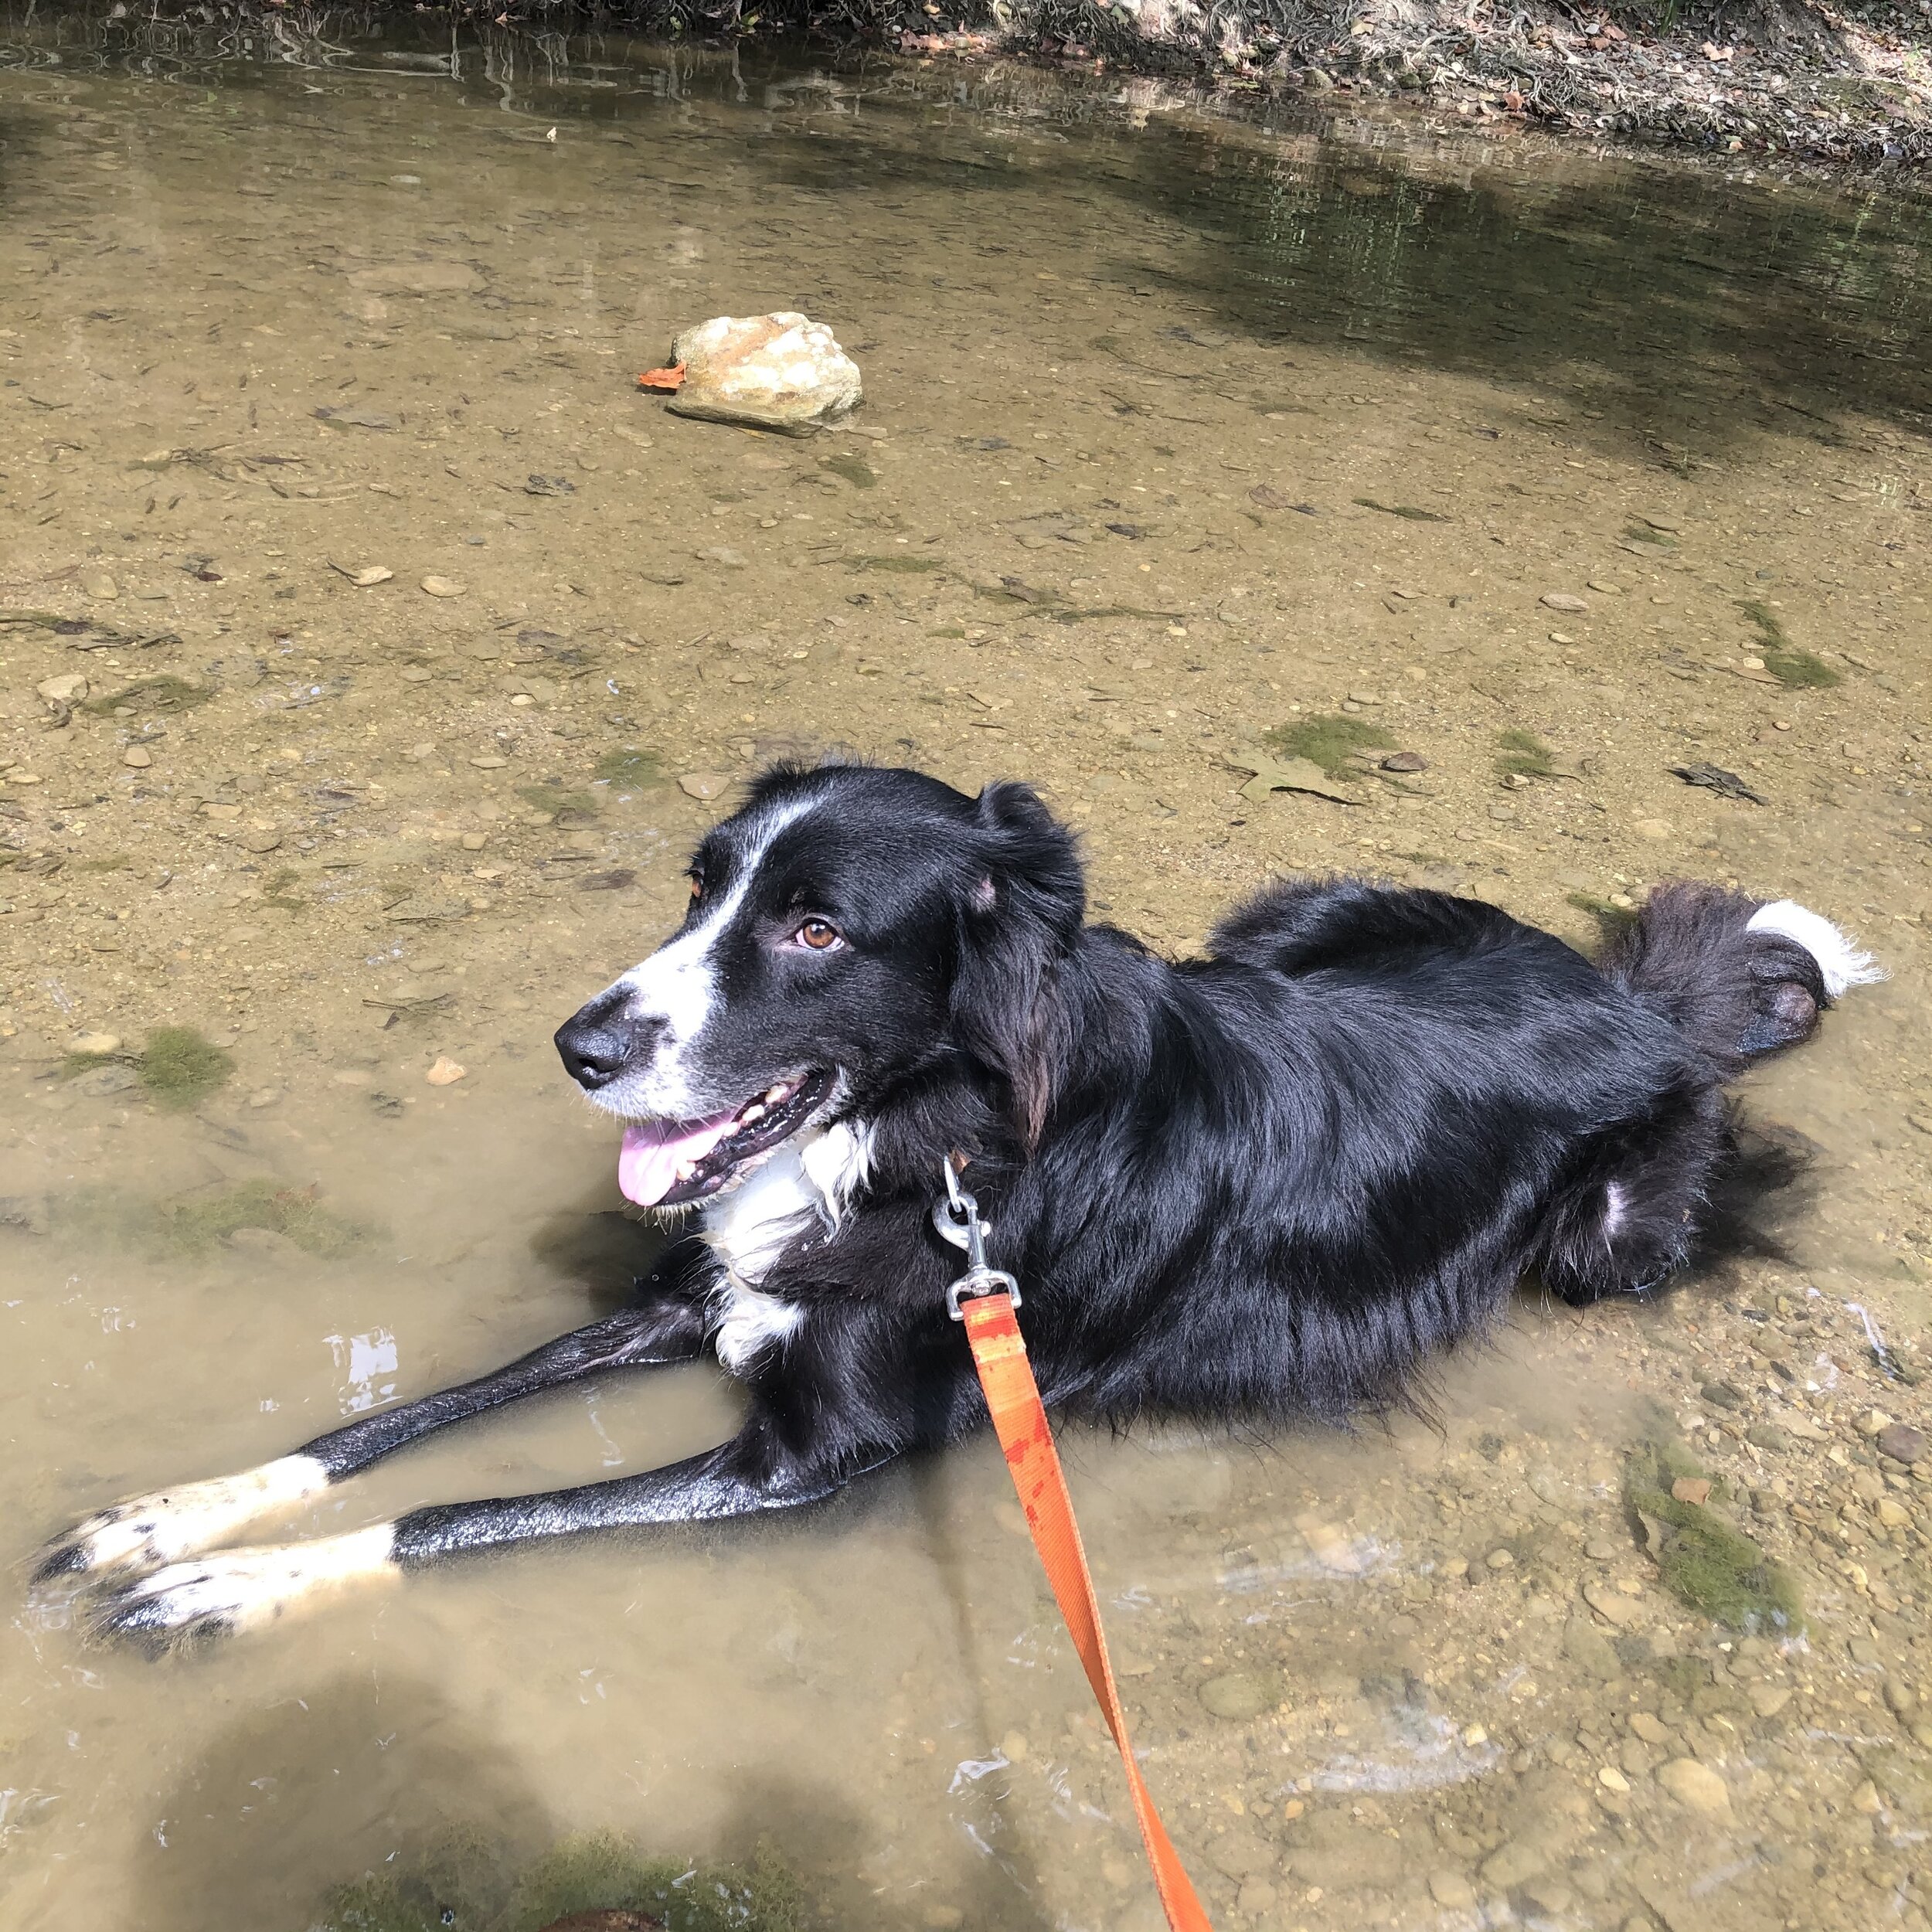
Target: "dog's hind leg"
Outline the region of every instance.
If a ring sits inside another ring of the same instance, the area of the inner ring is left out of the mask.
[[[1688,1264],[1696,1247],[1712,1175],[1727,1142],[1723,1097],[1713,1088],[1685,1095],[1671,1115],[1604,1148],[1553,1204],[1544,1222],[1536,1261],[1544,1284],[1572,1306],[1584,1306],[1611,1296],[1645,1296]]]
[[[795,1461],[774,1449],[771,1430],[754,1421],[734,1440],[702,1454],[636,1476],[546,1493],[428,1507],[357,1532],[277,1547],[229,1550],[171,1566],[116,1589],[97,1606],[91,1621],[96,1634],[133,1641],[156,1651],[259,1628],[335,1590],[399,1580],[405,1573],[467,1553],[556,1537],[597,1532],[642,1531],[760,1515],[822,1501],[859,1475],[891,1459],[893,1451],[849,1455],[836,1466]]]
[[[702,1303],[672,1292],[630,1308],[550,1342],[488,1376],[368,1416],[308,1442],[296,1451],[240,1474],[193,1482],[125,1501],[99,1512],[47,1546],[34,1566],[36,1581],[70,1575],[88,1579],[117,1571],[145,1572],[210,1549],[266,1515],[292,1507],[435,1430],[520,1399],[607,1369],[682,1362],[696,1357],[702,1345],[705,1320]]]

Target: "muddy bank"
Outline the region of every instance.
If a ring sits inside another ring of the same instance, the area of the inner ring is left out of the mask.
[[[963,16],[950,32],[930,21],[900,36],[903,50],[958,57],[1019,51],[1114,69],[1187,75],[1229,90],[1400,99],[1430,114],[1509,129],[1515,125],[1856,167],[1910,178],[1932,161],[1932,13],[1924,5],[1881,4],[1841,12],[1813,4],[1677,6],[1490,5],[1488,0],[1256,0],[1204,9],[1194,0],[1049,0],[1018,8],[994,0],[984,21]]]
[[[457,37],[495,41],[515,66],[553,60],[570,67],[590,48],[638,32],[662,37],[670,50],[764,65],[777,46],[801,43],[847,71],[882,50],[935,66],[1001,64],[1009,90],[1023,90],[1029,66],[1130,78],[1147,111],[1266,99],[1343,109],[1368,101],[1400,102],[1437,125],[1471,125],[1501,139],[1526,129],[1862,172],[1922,186],[1932,155],[1932,0],[1869,0],[1840,9],[1811,0],[1642,0],[1614,7],[1560,0],[621,0],[614,7],[583,9],[526,0],[404,8],[382,3],[297,9],[280,4],[168,5],[134,15],[114,0],[56,11],[0,5],[0,26],[29,26],[68,63],[182,77],[216,60],[299,66],[353,65],[358,46],[399,28],[421,41],[413,73],[427,77]]]

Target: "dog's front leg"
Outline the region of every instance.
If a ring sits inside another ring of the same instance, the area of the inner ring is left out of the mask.
[[[434,1430],[522,1398],[610,1369],[685,1362],[700,1352],[705,1330],[702,1304],[687,1297],[668,1294],[619,1312],[546,1345],[496,1371],[457,1386],[369,1414],[251,1471],[185,1484],[111,1505],[47,1545],[36,1563],[36,1581],[68,1576],[89,1580],[116,1572],[147,1572],[210,1549],[269,1515],[290,1509]]]
[[[732,1441],[696,1457],[632,1477],[536,1495],[430,1506],[365,1529],[297,1544],[223,1552],[162,1569],[102,1598],[90,1621],[97,1635],[132,1640],[156,1651],[210,1637],[256,1629],[343,1587],[398,1582],[406,1573],[461,1555],[549,1538],[600,1532],[641,1531],[756,1515],[822,1501],[864,1471],[892,1459],[893,1450],[847,1456],[838,1465],[799,1463],[774,1451],[770,1430],[756,1422]]]

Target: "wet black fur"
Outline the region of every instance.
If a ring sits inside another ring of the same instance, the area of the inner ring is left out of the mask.
[[[954,846],[961,889],[947,925],[927,927],[926,975],[954,986],[951,1050],[922,1055],[912,1070],[863,1070],[852,1110],[876,1123],[876,1183],[848,1228],[787,1257],[764,1285],[814,1311],[805,1333],[753,1385],[815,1433],[828,1409],[864,1447],[953,1434],[978,1420],[977,1388],[938,1293],[957,1266],[925,1223],[941,1155],[958,1146],[994,1229],[993,1258],[1026,1284],[1029,1343],[1049,1400],[1106,1416],[1335,1413],[1384,1391],[1424,1355],[1482,1328],[1527,1270],[1578,1303],[1652,1284],[1686,1261],[1726,1131],[1723,1087],[1756,1054],[1807,1037],[1825,995],[1815,961],[1792,941],[1744,933],[1757,902],[1698,886],[1665,890],[1601,967],[1483,903],[1343,879],[1276,885],[1229,916],[1210,938],[1208,959],[1171,965],[1114,928],[1084,927],[1083,881],[1070,839],[1028,791],[999,787],[972,806],[895,774],[852,773],[842,809],[925,804],[934,845]],[[1629,1189],[1624,1226],[1605,1236],[1605,1183]],[[994,910],[976,917],[969,889],[981,873],[994,881]]]
[[[1430,1355],[1486,1331],[1527,1274],[1571,1303],[1648,1291],[1730,1223],[1719,1182],[1738,1177],[1724,1089],[1753,1059],[1808,1039],[1828,999],[1817,961],[1800,945],[1745,929],[1758,902],[1703,885],[1664,888],[1599,964],[1481,902],[1342,879],[1274,884],[1228,916],[1201,959],[1170,964],[1115,928],[1086,923],[1083,875],[1073,840],[1029,789],[1002,784],[972,798],[916,773],[845,767],[770,771],[699,851],[706,878],[729,878],[743,826],[777,802],[808,796],[815,807],[772,841],[721,961],[725,1003],[701,1038],[724,1106],[807,1064],[843,1072],[848,1114],[872,1126],[872,1177],[836,1230],[805,1227],[760,1284],[805,1311],[802,1325],[743,1372],[749,1410],[733,1440],[670,1468],[571,1490],[418,1509],[396,1525],[396,1560],[407,1565],[535,1536],[740,1516],[814,1501],[901,1452],[954,1440],[985,1420],[967,1346],[944,1302],[962,1260],[930,1224],[943,1158],[957,1149],[992,1230],[989,1258],[1023,1284],[1022,1328],[1047,1400],[1063,1417],[1183,1417],[1220,1424],[1341,1415],[1396,1395]],[[687,1243],[633,1306],[465,1386],[362,1419],[308,1446],[338,1480],[430,1430],[539,1389],[611,1369],[691,1359],[707,1341],[719,1263]],[[772,940],[802,910],[835,923],[850,943],[826,957],[794,957]],[[559,1034],[570,1066],[617,1022],[601,998]],[[112,1628],[164,1630],[168,1611],[134,1597],[106,1609]],[[627,1051],[655,1050],[648,1024]]]
[[[1202,960],[1169,964],[1115,928],[1086,924],[1083,876],[1072,838],[1027,788],[1001,784],[971,800],[917,774],[846,768],[769,774],[748,809],[807,790],[824,798],[767,856],[774,876],[813,874],[811,902],[853,930],[867,1019],[855,1029],[835,967],[786,1012],[745,1015],[778,1071],[825,1036],[877,1042],[843,1059],[852,1115],[874,1128],[872,1182],[836,1232],[803,1237],[762,1282],[808,1312],[798,1333],[750,1366],[747,1423],[712,1468],[770,1504],[818,1495],[903,1450],[951,1440],[984,1421],[983,1401],[943,1291],[961,1265],[929,1222],[944,1155],[957,1148],[993,1231],[991,1258],[1024,1284],[1023,1328],[1045,1393],[1058,1412],[1115,1420],[1172,1414],[1213,1422],[1339,1415],[1391,1396],[1429,1355],[1485,1330],[1527,1272],[1572,1303],[1651,1288],[1691,1257],[1730,1145],[1723,1087],[1754,1057],[1808,1037],[1827,999],[1816,961],[1792,941],[1744,931],[1757,902],[1701,885],[1665,889],[1600,965],[1484,903],[1344,879],[1274,885],[1224,920]],[[717,1263],[701,1254],[657,1304],[696,1345]],[[426,1556],[465,1536],[429,1511],[417,1539]],[[1607,1226],[1609,1182],[1627,1191],[1621,1224]]]

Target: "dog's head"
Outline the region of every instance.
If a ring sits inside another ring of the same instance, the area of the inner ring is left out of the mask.
[[[633,1202],[665,1207],[716,1195],[772,1149],[836,1115],[860,1114],[899,1080],[952,1058],[1002,1084],[1022,1133],[1036,1138],[1052,1097],[1063,1032],[1056,972],[1084,917],[1084,885],[1071,839],[1028,787],[998,784],[972,798],[913,771],[832,765],[813,770],[780,767],[757,781],[744,806],[710,831],[693,856],[691,904],[682,925],[657,951],[582,1008],[555,1036],[565,1066],[598,1106],[628,1122],[619,1182]]]

